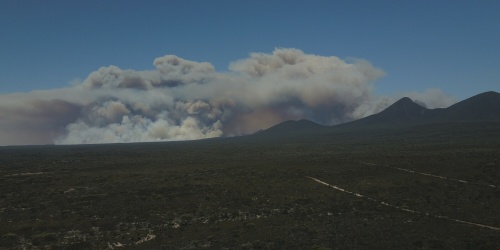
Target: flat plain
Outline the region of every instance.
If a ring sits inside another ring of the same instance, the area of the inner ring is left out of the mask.
[[[195,141],[97,145],[0,147],[0,249],[7,249],[130,249],[367,249],[500,249],[500,132],[498,123],[475,123],[420,126],[404,129],[351,131],[335,130],[314,131],[300,134],[286,133],[274,136],[260,135]]]

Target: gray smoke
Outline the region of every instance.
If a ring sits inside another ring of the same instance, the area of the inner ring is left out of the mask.
[[[154,60],[154,70],[141,71],[121,69],[115,66],[103,67],[92,73],[82,82],[69,88],[0,95],[0,144],[42,144],[49,143],[66,144],[132,142],[196,139],[247,134],[289,119],[308,119],[327,125],[331,125],[360,118],[381,111],[399,97],[378,97],[373,94],[372,83],[385,74],[365,60],[345,61],[333,56],[328,57],[308,54],[296,49],[276,49],[272,54],[252,53],[249,58],[231,63],[228,73],[218,73],[210,63],[189,61],[170,54]],[[423,93],[406,93],[413,99],[429,107],[446,107],[455,101],[438,90],[430,90]]]

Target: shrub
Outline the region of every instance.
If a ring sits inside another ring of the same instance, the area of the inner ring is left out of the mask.
[[[7,247],[13,246],[14,244],[19,243],[19,239],[18,235],[17,235],[13,233],[7,233],[2,236],[0,242],[0,246]]]
[[[32,237],[32,241],[33,245],[38,245],[50,243],[57,241],[57,234],[55,233],[40,233],[42,234],[37,234],[33,236]]]

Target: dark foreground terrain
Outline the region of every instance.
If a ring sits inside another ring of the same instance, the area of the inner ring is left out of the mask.
[[[498,123],[441,126],[435,125],[416,127],[410,130],[321,132],[299,136],[283,135],[278,138],[256,136],[187,142],[73,146],[0,147],[0,248],[80,249],[133,248],[158,249],[277,249],[500,249],[500,132]],[[327,186],[307,177],[312,177],[343,189],[347,192]]]

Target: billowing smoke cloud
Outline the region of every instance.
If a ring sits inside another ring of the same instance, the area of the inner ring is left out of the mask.
[[[82,82],[70,88],[0,95],[0,144],[40,144],[51,143],[66,144],[132,142],[196,139],[247,134],[263,129],[285,120],[306,118],[323,124],[331,125],[360,118],[381,111],[399,97],[378,97],[373,95],[372,84],[385,73],[364,60],[345,61],[333,56],[328,57],[308,54],[296,49],[276,49],[272,54],[252,53],[249,58],[231,63],[228,73],[218,73],[210,63],[189,61],[170,54],[154,60],[154,70],[144,71],[124,70],[114,66],[103,67],[92,73]],[[438,90],[430,90],[424,93],[407,93],[413,99],[430,108],[448,106],[455,101]]]

